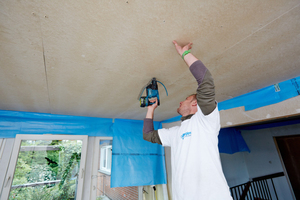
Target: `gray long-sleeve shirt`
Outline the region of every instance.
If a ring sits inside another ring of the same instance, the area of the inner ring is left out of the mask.
[[[196,60],[189,68],[191,72],[195,78],[198,84],[196,96],[197,100],[197,102],[203,114],[206,115],[210,114],[216,107],[215,96],[215,88],[212,76],[208,69],[205,66],[200,60]],[[153,121],[153,119],[146,118],[144,119],[143,134],[143,138],[148,141],[154,143],[162,144],[158,134],[158,130],[154,130]],[[180,119],[183,121],[187,119],[190,119],[193,115],[193,114],[186,116],[184,116]]]

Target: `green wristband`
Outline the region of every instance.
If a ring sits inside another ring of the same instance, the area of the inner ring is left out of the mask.
[[[190,53],[191,50],[189,50],[185,51],[182,55],[182,59],[184,59],[184,56]]]

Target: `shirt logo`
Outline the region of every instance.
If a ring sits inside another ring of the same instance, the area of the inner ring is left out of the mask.
[[[181,139],[184,140],[184,138],[189,137],[191,136],[191,132],[185,132],[187,133],[183,133],[181,136]]]

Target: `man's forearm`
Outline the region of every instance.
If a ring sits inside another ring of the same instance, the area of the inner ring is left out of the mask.
[[[146,118],[151,119],[153,119],[154,115],[154,110],[150,108],[148,108],[146,116]]]
[[[188,66],[189,67],[195,62],[198,60],[192,53],[190,53],[184,56],[184,60],[185,62]]]
[[[157,100],[152,102],[156,102],[155,103],[149,106],[148,105],[146,117],[144,120],[143,131],[143,139],[148,141],[154,143],[162,144],[158,134],[158,131],[154,129],[153,123],[154,111],[157,107],[158,106],[158,102]]]
[[[153,119],[147,118],[144,119],[143,134],[143,139],[150,142],[155,143],[162,144],[158,134],[158,131],[156,130],[154,130],[153,121]]]

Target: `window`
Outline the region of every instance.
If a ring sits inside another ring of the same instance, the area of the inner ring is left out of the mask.
[[[112,146],[110,145],[106,146],[102,146],[101,148],[100,161],[100,171],[106,174],[110,175],[111,173],[111,169],[112,153]]]
[[[94,143],[95,147],[93,153],[92,161],[93,163],[93,174],[91,177],[92,184],[92,188],[91,197],[85,199],[111,199],[116,200],[114,199],[130,200],[134,199],[135,200],[143,200],[142,191],[142,186],[125,187],[121,187],[111,188],[111,172],[110,171],[112,163],[112,148],[113,142],[112,137],[95,137]],[[114,175],[117,176],[117,174]]]
[[[17,135],[15,141],[14,147],[6,177],[5,185],[4,185],[0,199],[80,199],[82,198],[86,157],[88,136],[62,135]]]

